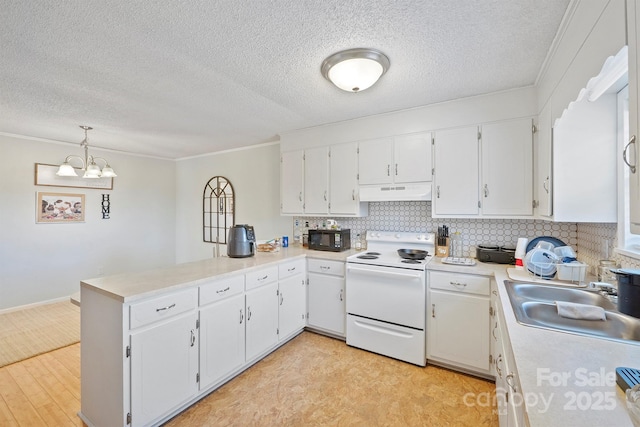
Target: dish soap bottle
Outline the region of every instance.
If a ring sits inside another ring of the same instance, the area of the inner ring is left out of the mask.
[[[362,250],[362,245],[360,237],[360,236],[359,232],[356,236],[355,243],[355,249],[359,251],[360,250]]]
[[[463,256],[462,237],[461,233],[458,231],[451,235],[450,242],[450,252],[449,256],[456,258],[462,258]]]

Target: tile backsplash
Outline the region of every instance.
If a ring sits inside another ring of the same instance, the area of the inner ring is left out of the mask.
[[[369,216],[361,218],[335,218],[342,227],[351,229],[352,242],[359,233],[363,238],[367,230],[386,231],[421,232],[436,232],[439,225],[448,225],[451,232],[461,231],[463,242],[463,255],[469,257],[475,257],[475,246],[479,244],[494,244],[515,246],[519,237],[526,237],[530,239],[540,236],[553,236],[576,248],[578,244],[578,232],[576,223],[556,223],[538,220],[525,220],[511,219],[507,220],[489,219],[435,219],[431,217],[431,202],[421,201],[417,202],[369,202]],[[311,217],[297,217],[303,226],[306,220],[312,228],[317,224],[321,226],[327,218]]]
[[[625,268],[640,268],[640,260],[613,253],[613,248],[617,247],[617,223],[560,223],[540,220],[518,219],[503,220],[499,219],[435,219],[431,217],[431,202],[369,202],[369,216],[361,218],[335,218],[342,227],[351,229],[352,242],[359,233],[364,238],[367,230],[415,232],[436,232],[439,225],[448,225],[451,232],[460,231],[463,238],[463,255],[469,257],[475,257],[475,245],[482,244],[515,245],[519,236],[531,239],[540,236],[553,236],[563,241],[575,249],[579,260],[589,265],[589,271],[594,275],[600,259],[612,259]],[[302,226],[307,220],[310,226],[322,225],[326,218],[316,217],[297,217]]]
[[[622,255],[614,253],[612,248],[617,247],[617,224],[584,223],[578,225],[578,248],[580,260],[590,265],[592,268],[598,265],[599,260],[604,259],[611,259],[616,261],[622,267],[640,269],[640,260]]]

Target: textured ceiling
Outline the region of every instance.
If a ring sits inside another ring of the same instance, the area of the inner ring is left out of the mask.
[[[533,84],[570,0],[261,0],[119,1],[89,0],[4,0],[0,20],[0,132],[77,143],[83,139],[80,123],[95,127],[88,137],[93,146],[174,159],[277,140],[281,132]],[[374,87],[357,94],[340,91],[320,75],[321,62],[333,52],[356,47],[371,47],[383,51],[391,60],[390,70]]]

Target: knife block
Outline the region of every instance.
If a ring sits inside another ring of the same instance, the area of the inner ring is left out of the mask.
[[[436,250],[435,256],[438,257],[448,257],[449,255],[450,242],[450,238],[447,237],[444,246],[436,246],[435,252]]]

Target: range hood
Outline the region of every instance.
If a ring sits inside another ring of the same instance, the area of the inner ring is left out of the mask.
[[[431,182],[424,182],[422,183],[400,184],[366,185],[359,187],[359,197],[361,202],[382,201],[430,201],[432,194],[432,186]]]

